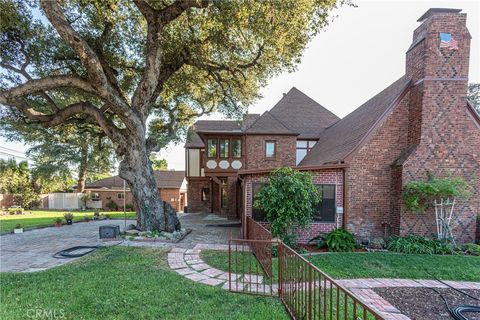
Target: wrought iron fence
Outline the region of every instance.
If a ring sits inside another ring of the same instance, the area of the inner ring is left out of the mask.
[[[233,239],[229,241],[229,291],[271,296],[278,296],[283,303],[293,319],[326,320],[377,320],[384,319],[380,314],[366,305],[352,293],[291,248],[280,241],[273,240],[270,232],[252,219],[247,218],[247,234],[249,239]]]
[[[359,300],[356,296],[299,254],[289,247],[281,242],[278,243],[278,288],[279,296],[281,300],[290,314],[294,319],[357,320],[384,319],[382,316]]]

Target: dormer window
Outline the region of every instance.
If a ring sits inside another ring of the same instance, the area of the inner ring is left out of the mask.
[[[317,141],[313,140],[297,140],[296,147],[296,165],[297,165],[302,161],[309,151],[313,148]]]
[[[217,139],[208,139],[207,142],[207,156],[210,158],[216,158],[217,156]]]

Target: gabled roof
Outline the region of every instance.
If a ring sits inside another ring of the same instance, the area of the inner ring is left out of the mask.
[[[317,139],[323,130],[340,120],[341,119],[302,92],[293,86],[292,89],[269,111],[273,116],[280,121],[291,131],[299,134],[298,139]]]
[[[283,124],[274,116],[267,110],[263,115],[258,118],[246,131],[247,134],[289,134],[296,135],[297,133],[292,131]]]
[[[185,148],[201,148],[205,147],[204,142],[197,133],[206,132],[231,132],[233,133],[238,132],[242,132],[242,122],[234,120],[198,120],[189,130],[188,134],[186,139]]]
[[[181,188],[185,178],[185,171],[154,171],[154,173],[158,188]],[[113,176],[86,184],[86,189],[122,189],[123,187],[124,180],[118,176]]]
[[[298,166],[312,166],[321,165],[329,163],[336,163],[342,161],[357,148],[368,134],[396,102],[405,90],[409,87],[410,81],[407,76],[403,76],[381,92],[363,104],[344,118],[327,129],[320,135],[319,140],[314,147],[301,162]]]

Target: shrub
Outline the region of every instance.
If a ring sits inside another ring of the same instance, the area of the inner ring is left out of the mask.
[[[57,218],[53,221],[57,224],[61,224],[62,222],[62,218],[59,217]]]
[[[19,214],[23,214],[24,209],[21,207],[12,207],[8,209],[8,211],[10,215]]]
[[[454,245],[448,240],[442,240],[432,239],[415,235],[409,235],[407,236],[393,236],[388,239],[386,247],[387,250],[400,253],[411,254],[451,254],[455,253],[456,249]]]
[[[346,252],[353,251],[356,246],[355,240],[353,234],[344,229],[340,228],[335,230],[334,230],[327,235],[325,241],[326,245],[330,251],[339,252]]]
[[[126,210],[130,211],[134,211],[134,205],[132,204],[126,204],[125,206]]]
[[[467,244],[465,244],[463,248],[469,254],[477,256],[480,256],[480,246],[479,244],[469,243]]]
[[[263,210],[266,214],[266,219],[271,224],[270,228],[273,236],[277,236],[288,245],[295,247],[296,241],[294,232],[295,228],[302,228],[312,221],[312,217],[315,209],[315,205],[320,201],[320,196],[316,187],[313,183],[311,173],[296,171],[290,168],[280,168],[270,174],[269,180],[256,196],[254,206]]]
[[[72,213],[65,213],[64,216],[65,220],[73,220],[74,217]]]
[[[112,200],[108,200],[110,201],[106,204],[107,208],[108,208],[113,211],[119,210],[118,209],[118,205]]]

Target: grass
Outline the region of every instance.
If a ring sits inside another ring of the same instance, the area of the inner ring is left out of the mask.
[[[360,253],[330,253],[315,255],[311,257],[312,263],[329,275],[335,278],[393,278],[416,279],[432,279],[436,278],[444,280],[475,281],[480,281],[480,257],[456,255],[409,255],[390,253]],[[223,270],[228,270],[228,253],[220,251],[201,251],[202,258],[208,264],[216,268]],[[277,260],[274,258],[273,265],[274,279],[276,278]]]
[[[28,228],[49,226],[53,226],[55,218],[59,217],[63,219],[63,215],[68,211],[48,210],[26,210],[26,212],[30,212],[32,214],[14,215],[6,215],[0,216],[0,232],[3,233],[12,231],[17,224],[21,224],[23,228],[29,229]],[[85,211],[74,211],[70,212],[74,215],[74,221],[82,221],[85,216],[93,217],[94,211],[92,210]],[[100,212],[105,215],[107,214],[114,218],[123,218],[125,213],[121,212]],[[132,219],[136,218],[136,212],[127,212],[127,218]]]
[[[45,313],[54,312],[63,314],[63,319],[289,319],[279,299],[231,293],[217,287],[212,287],[196,283],[183,277],[168,269],[166,265],[166,251],[162,249],[122,247],[111,247],[98,249],[94,254],[87,256],[69,264],[41,272],[33,273],[0,273],[0,291],[2,299],[0,310],[0,319],[24,319],[34,312],[28,310],[40,310]]]

